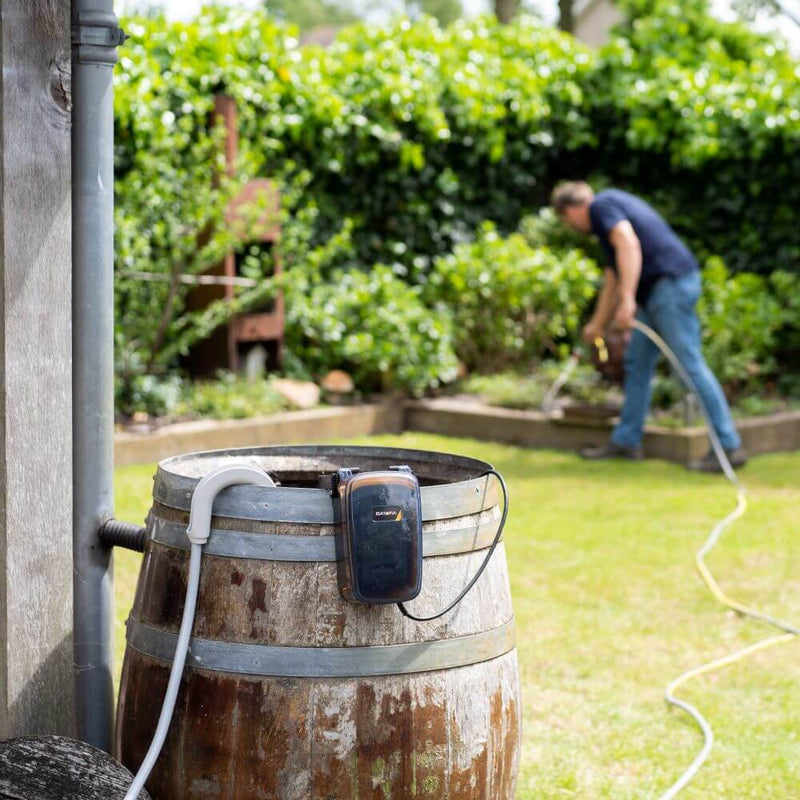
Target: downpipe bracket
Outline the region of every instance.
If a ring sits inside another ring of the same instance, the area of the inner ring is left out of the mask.
[[[79,63],[113,66],[118,62],[118,49],[129,37],[119,25],[119,21],[115,14],[101,11],[78,11],[72,18],[71,36],[74,60]]]

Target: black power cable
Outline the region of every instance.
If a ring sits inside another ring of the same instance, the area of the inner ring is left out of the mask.
[[[489,469],[479,477],[494,475],[498,480],[501,486],[504,501],[503,510],[495,537],[484,560],[472,579],[455,600],[450,603],[444,610],[432,616],[420,617],[413,614],[407,609],[404,603],[397,604],[402,614],[409,619],[419,622],[427,622],[435,620],[445,615],[461,602],[474,586],[480,578],[488,564],[501,538],[508,514],[509,503],[507,486],[501,474],[494,469]]]

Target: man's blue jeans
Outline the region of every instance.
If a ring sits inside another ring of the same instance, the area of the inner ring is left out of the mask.
[[[733,449],[741,446],[741,441],[732,421],[730,410],[720,385],[704,360],[701,349],[700,325],[695,308],[700,293],[701,279],[698,269],[679,277],[663,277],[656,282],[643,308],[638,309],[637,318],[660,334],[675,354],[692,379],[707,409],[723,447]],[[650,387],[653,371],[660,354],[656,346],[640,331],[634,330],[625,354],[625,400],[620,421],[611,437],[614,443],[630,447],[640,446],[644,426],[650,403]]]

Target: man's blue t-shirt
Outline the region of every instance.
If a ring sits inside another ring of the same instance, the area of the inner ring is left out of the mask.
[[[598,237],[608,261],[608,266],[617,271],[614,249],[609,240],[609,231],[623,219],[630,222],[641,244],[642,256],[642,269],[636,295],[638,304],[644,304],[653,286],[658,279],[665,276],[677,277],[698,268],[698,262],[688,248],[660,215],[644,201],[624,191],[613,189],[598,192],[589,208],[593,233]]]

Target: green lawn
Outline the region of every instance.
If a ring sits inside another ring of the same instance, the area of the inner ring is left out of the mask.
[[[587,464],[570,455],[426,435],[407,434],[397,437],[373,437],[367,441],[464,453],[489,460],[508,478],[512,507],[505,538],[516,610],[525,713],[522,773],[517,800],[552,798],[656,798],[692,759],[701,741],[695,728],[682,714],[668,711],[662,699],[664,685],[684,669],[766,636],[771,630],[725,611],[714,602],[693,570],[693,555],[714,521],[733,506],[732,492],[722,479],[694,474],[660,461],[641,464]],[[689,685],[683,695],[697,704],[712,724],[718,739],[710,762],[681,797],[730,800],[800,798],[800,641],[773,648]],[[756,458],[743,474],[751,492],[749,514],[729,532],[710,560],[722,584],[734,597],[800,622],[800,453]],[[148,508],[152,466],[118,469],[117,511],[120,518],[140,521]],[[124,619],[131,604],[139,557],[121,551],[117,557],[117,653],[121,664]]]

